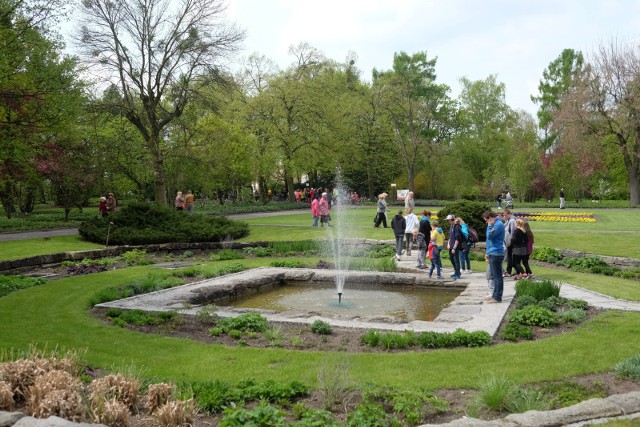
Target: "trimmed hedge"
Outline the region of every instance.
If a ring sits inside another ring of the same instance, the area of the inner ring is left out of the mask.
[[[454,202],[448,203],[441,209],[438,212],[438,220],[441,228],[447,233],[449,227],[445,218],[450,214],[454,215],[456,217],[461,217],[468,225],[476,230],[480,241],[484,241],[486,238],[486,225],[483,218],[483,213],[488,210],[491,210],[492,206],[484,202],[478,202],[466,200],[459,200]]]
[[[86,240],[102,244],[106,244],[108,235],[108,243],[114,245],[133,245],[184,242],[213,242],[238,239],[249,234],[248,224],[221,217],[197,215],[188,215],[184,212],[179,212],[162,205],[146,203],[132,203],[110,216],[102,218],[93,218],[82,223],[79,228],[80,235]]]

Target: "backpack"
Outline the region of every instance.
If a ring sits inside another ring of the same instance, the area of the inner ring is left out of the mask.
[[[468,238],[469,242],[473,243],[477,243],[479,240],[476,230],[469,226],[468,229]]]

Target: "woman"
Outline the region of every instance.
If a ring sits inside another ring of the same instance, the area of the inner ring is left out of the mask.
[[[313,221],[312,227],[317,227],[320,216],[319,209],[319,203],[318,199],[314,198],[313,199],[311,203],[311,209]]]
[[[529,240],[528,236],[524,228],[524,221],[519,218],[515,220],[516,228],[511,238],[513,262],[514,268],[516,272],[515,279],[517,280],[526,277],[525,270],[521,264],[527,256],[527,248]]]
[[[99,210],[99,214],[102,218],[103,217],[107,216],[108,212],[107,211],[107,201],[106,197],[102,196],[104,197],[100,197]]]
[[[469,235],[468,226],[465,222],[461,217],[457,217],[456,222],[461,225],[461,229],[463,237],[466,241],[466,246],[463,250],[459,251],[461,273],[465,273],[469,274],[472,273],[469,256],[472,244],[469,240]]]
[[[183,197],[183,193],[180,191],[178,191],[175,200],[174,205],[176,210],[181,211],[184,209],[185,205],[185,198]]]
[[[115,213],[117,209],[117,201],[114,195],[114,193],[109,193],[108,196],[106,203],[107,215],[111,215]]]
[[[524,225],[524,229],[528,237],[527,252],[526,256],[523,260],[523,264],[525,269],[525,276],[531,279],[535,278],[535,277],[530,268],[529,261],[530,256],[533,251],[534,240],[534,236],[527,220],[523,220]]]
[[[382,222],[384,228],[388,228],[387,224],[386,215],[387,210],[388,210],[386,201],[387,193],[382,193],[378,195],[377,212],[376,219],[373,227],[378,228]]]
[[[320,227],[324,227],[325,222],[331,228],[330,220],[331,222],[330,212],[330,208],[328,198],[328,194],[325,192],[323,192],[320,200],[318,206],[318,211],[320,215]]]

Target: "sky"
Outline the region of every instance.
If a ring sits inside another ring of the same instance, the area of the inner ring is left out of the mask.
[[[344,62],[350,52],[355,52],[362,79],[370,82],[372,69],[387,70],[392,68],[394,53],[402,51],[411,54],[426,50],[428,59],[437,58],[436,68],[437,82],[450,85],[452,97],[458,97],[460,90],[459,79],[483,80],[493,73],[506,87],[506,101],[512,108],[524,110],[535,115],[537,108],[529,96],[538,94],[537,88],[544,69],[567,48],[582,51],[587,58],[600,46],[615,40],[640,42],[640,0],[370,0],[227,0],[227,19],[247,32],[240,58],[257,52],[274,61],[282,69],[286,69],[294,60],[288,53],[289,47],[305,42],[332,60]]]

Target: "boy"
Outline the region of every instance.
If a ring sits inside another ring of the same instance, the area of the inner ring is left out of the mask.
[[[419,230],[417,227],[413,229],[412,235],[413,233],[413,238],[416,242],[418,248],[418,252],[417,263],[418,263],[417,268],[422,269],[426,269],[425,254],[426,256],[427,245],[425,237],[423,233],[419,232]]]
[[[444,234],[442,229],[438,227],[438,221],[432,221],[431,224],[430,245],[429,247],[430,255],[431,260],[432,258],[432,263],[429,275],[431,279],[434,268],[437,269],[437,279],[443,279],[441,272],[442,265],[441,261],[440,252],[442,250],[444,243]]]

